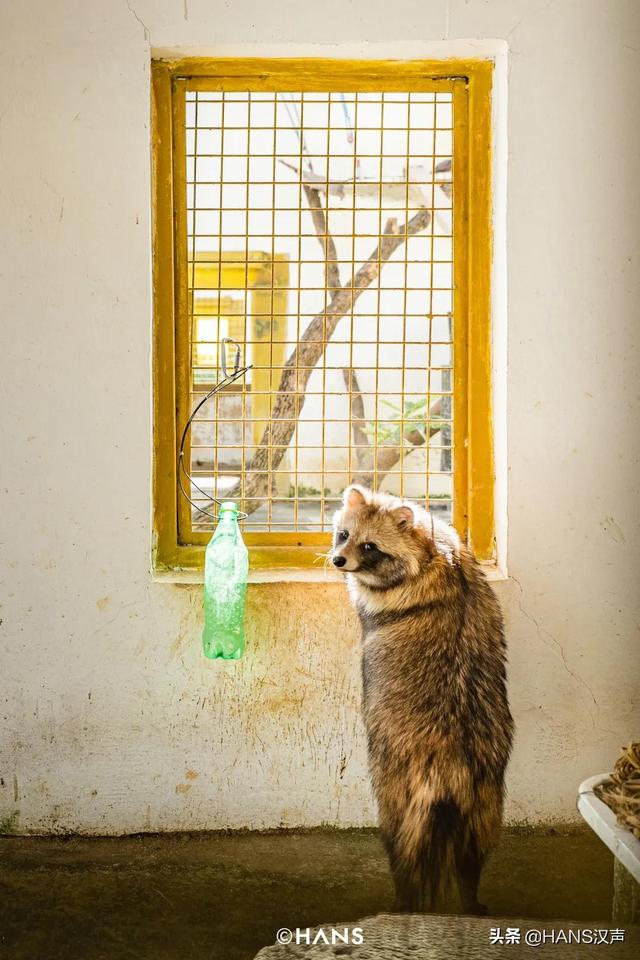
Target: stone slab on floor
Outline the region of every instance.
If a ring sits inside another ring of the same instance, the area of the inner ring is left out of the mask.
[[[255,960],[328,960],[333,957],[351,960],[490,960],[507,957],[513,960],[523,957],[559,960],[576,960],[589,957],[626,958],[636,960],[640,955],[640,930],[636,928],[625,929],[622,941],[611,942],[613,927],[602,922],[536,921],[513,918],[482,918],[446,915],[403,915],[383,914],[347,924],[336,924],[340,942],[329,946],[323,940],[331,938],[331,925],[303,932],[304,943],[280,943],[264,948],[256,955]],[[492,943],[492,930],[498,928],[503,937],[508,929],[520,931],[520,942]],[[564,942],[571,934],[582,937],[608,936],[605,942],[577,943]],[[361,930],[362,943],[354,942],[353,930]],[[553,934],[556,942],[538,940],[546,933],[548,939]],[[527,943],[525,938],[533,936],[537,943]],[[344,943],[347,929],[350,933],[348,945]]]

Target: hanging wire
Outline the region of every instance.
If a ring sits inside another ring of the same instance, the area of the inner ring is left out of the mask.
[[[195,407],[186,423],[182,433],[178,459],[178,482],[180,491],[187,501],[201,514],[214,521],[219,519],[219,515],[211,513],[193,501],[183,486],[183,475],[189,483],[189,490],[195,488],[208,502],[221,505],[224,501],[211,496],[201,489],[187,470],[184,463],[184,448],[189,430],[196,415],[206,402],[223,388],[232,384],[244,376],[253,365],[240,366],[241,356],[241,349],[238,343],[231,338],[225,337],[220,342],[220,364],[223,374],[223,379],[216,384]],[[235,347],[233,369],[230,373],[227,364],[227,344]],[[248,513],[238,512],[238,520],[247,519]]]
[[[350,115],[347,104],[345,94],[340,92],[339,97],[343,110],[345,125],[347,132],[347,140],[349,144],[353,144],[354,140],[353,126],[352,125]]]
[[[351,145],[354,145],[355,140],[354,135],[354,130],[345,94],[340,92],[339,96],[343,111],[347,142]],[[361,167],[360,158],[356,156],[355,160],[356,168],[356,180],[361,178]]]
[[[306,142],[302,126],[301,115],[296,101],[291,93],[276,93],[276,100],[279,95],[283,101],[291,124],[297,136],[309,172],[313,174],[313,163]]]

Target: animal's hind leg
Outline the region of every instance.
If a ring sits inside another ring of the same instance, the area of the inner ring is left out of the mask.
[[[421,871],[416,865],[400,863],[392,866],[392,872],[396,894],[395,901],[395,911],[403,913],[416,913],[425,911],[425,897],[424,882]]]
[[[464,832],[457,840],[454,848],[458,887],[464,913],[479,915],[485,915],[488,911],[486,906],[478,901],[477,894],[480,877],[485,857],[481,850],[474,833],[470,830]]]
[[[422,912],[425,908],[425,895],[423,874],[417,861],[409,860],[399,852],[398,848],[393,839],[383,833],[382,838],[387,853],[395,890],[395,899],[394,908],[395,912],[406,913]]]

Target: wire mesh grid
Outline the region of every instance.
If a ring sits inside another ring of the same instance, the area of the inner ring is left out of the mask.
[[[453,105],[451,93],[276,93],[187,91],[186,97],[185,148],[190,402],[192,410],[220,375],[219,341],[227,335],[242,344],[244,363],[253,364],[244,381],[217,394],[203,407],[193,425],[190,453],[191,472],[200,489],[218,498],[235,497],[249,516],[244,528],[253,532],[327,531],[344,486],[353,481],[411,498],[450,519],[453,499],[453,260],[452,207]],[[212,527],[195,509],[191,518],[192,532],[205,532]]]

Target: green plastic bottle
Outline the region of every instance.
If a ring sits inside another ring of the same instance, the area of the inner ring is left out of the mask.
[[[226,501],[220,506],[218,525],[205,553],[203,649],[207,658],[239,659],[244,651],[244,618],[248,571],[248,551],[243,541],[238,522],[238,507],[234,501]]]

